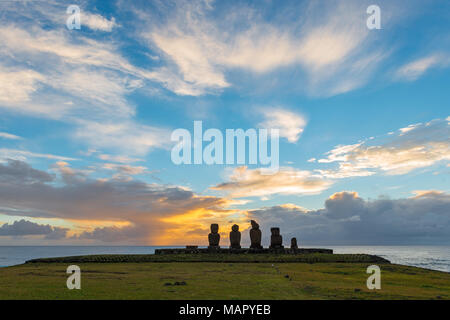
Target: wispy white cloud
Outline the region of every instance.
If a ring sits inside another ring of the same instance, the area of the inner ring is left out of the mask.
[[[119,127],[127,126],[125,136],[136,139],[125,144],[135,146],[130,148],[144,154],[152,146],[161,147],[160,141],[168,141],[156,135],[164,129],[135,124],[135,107],[127,101],[126,96],[143,85],[143,81],[157,79],[153,73],[134,66],[121,56],[115,44],[91,39],[83,36],[73,38],[66,29],[50,30],[41,28],[37,25],[21,26],[6,22],[0,28],[0,41],[2,45],[0,56],[3,60],[0,66],[0,81],[6,84],[0,88],[0,108],[6,108],[11,112],[54,119],[70,123],[78,132],[72,136],[84,138],[84,143],[91,146],[111,148],[124,146],[124,140],[110,130],[102,130],[109,126],[117,131]]]
[[[327,163],[339,161],[345,161],[348,159],[347,154],[358,148],[362,145],[362,142],[359,143],[351,145],[341,145],[337,146],[333,149],[331,151],[327,152],[327,158],[319,159],[318,162],[321,163]]]
[[[152,19],[144,15],[151,30],[143,33],[143,37],[148,40],[150,49],[157,48],[166,59],[167,65],[160,71],[169,73],[171,89],[180,94],[198,95],[233,85],[226,77],[227,73],[237,70],[249,71],[258,74],[271,72],[287,66],[295,66],[306,72],[306,85],[312,94],[336,94],[352,90],[364,84],[376,67],[390,53],[382,48],[373,49],[370,44],[373,38],[365,26],[365,16],[352,14],[357,10],[366,11],[360,3],[354,2],[327,3],[328,10],[324,10],[320,3],[312,4],[307,8],[295,7],[302,18],[288,25],[274,21],[266,21],[258,13],[244,5],[237,7],[232,6],[219,18],[208,13],[215,11],[211,5],[205,5],[200,1],[178,2],[168,15],[169,19]]]
[[[135,166],[119,164],[107,163],[102,166],[102,167],[108,170],[116,170],[124,174],[135,175],[143,173],[147,170],[147,168],[143,166]]]
[[[137,158],[133,158],[126,156],[118,155],[100,154],[99,153],[98,158],[105,161],[109,161],[121,163],[127,163],[140,162],[144,160],[142,159]]]
[[[417,124],[413,124],[406,126],[408,127],[401,128],[399,129],[400,133],[399,135],[403,135],[406,134],[406,133],[418,128],[423,124],[419,123]]]
[[[138,69],[134,67],[116,52],[116,48],[112,45],[107,43],[103,43],[86,37],[80,37],[75,40],[70,38],[66,30],[45,30],[36,26],[32,26],[30,32],[20,27],[12,25],[5,25],[0,28],[0,38],[3,44],[2,53],[9,53],[14,52],[16,58],[21,58],[21,54],[32,55],[34,59],[43,57],[38,54],[47,54],[47,61],[51,63],[55,62],[55,58],[61,59],[64,63],[69,63],[104,67],[129,72],[137,72]]]
[[[50,117],[57,116],[67,118],[81,109],[85,116],[94,113],[104,112],[105,105],[117,109],[112,114],[116,114],[120,110],[122,115],[133,114],[134,110],[125,100],[124,95],[129,92],[127,78],[119,73],[129,74],[139,72],[115,51],[114,46],[86,38],[81,37],[76,40],[70,39],[66,31],[48,31],[35,26],[31,28],[33,32],[15,26],[8,25],[0,27],[0,40],[3,45],[1,53],[5,58],[4,63],[12,66],[0,68],[0,76],[12,78],[11,82],[6,81],[9,85],[1,89],[9,92],[9,104],[0,105],[12,109],[18,108],[23,112],[34,114],[38,113]],[[20,66],[26,62],[27,67],[34,69],[21,70]],[[54,89],[44,93],[38,90],[38,85],[43,89]],[[67,104],[72,99],[83,102]]]
[[[0,159],[14,159],[24,161],[29,158],[42,158],[58,160],[65,161],[76,160],[78,159],[73,158],[50,154],[37,153],[25,150],[12,149],[4,148],[0,148]]]
[[[87,12],[82,12],[80,16],[81,24],[82,26],[86,26],[93,30],[99,30],[107,32],[111,32],[113,28],[118,26],[116,22],[114,17],[113,17],[109,20],[106,18],[98,14],[94,14]]]
[[[8,70],[0,66],[0,83],[2,84],[0,87],[0,103],[11,103],[21,101],[29,101],[31,93],[35,92],[38,88],[39,82],[44,80],[45,76],[35,71],[31,70]]]
[[[5,132],[0,132],[0,138],[14,140],[21,140],[22,138],[22,137],[12,134]]]
[[[450,161],[450,143],[448,139],[450,135],[450,126],[448,120],[441,120],[437,119],[423,124],[415,124],[398,130],[397,134],[388,135],[389,139],[386,141],[369,140],[350,145],[341,145],[336,147],[327,153],[327,157],[318,160],[319,163],[339,163],[338,169],[317,169],[316,172],[328,178],[342,178],[358,176],[369,176],[380,172],[392,175],[405,174],[419,168],[423,168],[431,166],[443,161]]]
[[[87,142],[92,146],[116,151],[129,156],[134,155],[144,155],[153,148],[166,148],[171,144],[170,139],[170,131],[167,129],[148,126],[138,124],[132,121],[128,121],[124,120],[120,122],[111,122],[83,121],[78,121],[79,129],[77,129],[74,136]],[[121,156],[123,161],[126,159]],[[108,157],[103,158],[107,159]]]
[[[444,68],[450,66],[450,55],[441,53],[435,53],[429,55],[410,62],[400,67],[396,72],[396,78],[408,81],[412,81],[416,80],[426,73],[429,70],[433,68]]]
[[[280,130],[280,137],[286,138],[290,143],[294,143],[298,141],[306,125],[306,121],[304,117],[298,114],[288,110],[280,108],[262,108],[260,111],[264,117],[264,121],[257,126],[264,128],[270,129],[274,128]]]
[[[195,91],[188,92],[184,87],[183,83],[189,84],[200,89],[207,88],[213,89],[216,88],[223,88],[229,86],[222,72],[216,69],[214,65],[204,56],[205,48],[198,43],[198,39],[189,36],[173,37],[168,36],[163,37],[160,32],[156,32],[150,36],[152,40],[161,50],[173,60],[179,69],[182,76],[181,88],[174,87],[176,92],[182,94],[185,92],[195,96]]]
[[[227,177],[228,181],[217,185],[210,189],[227,192],[232,198],[253,197],[261,197],[265,198],[272,195],[293,195],[316,194],[328,188],[332,183],[325,179],[308,171],[287,167],[282,167],[277,173],[270,175],[263,175],[259,169],[249,169],[246,167],[240,167],[233,170]]]

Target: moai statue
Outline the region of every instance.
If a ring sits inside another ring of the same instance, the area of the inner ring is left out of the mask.
[[[208,236],[209,244],[208,248],[211,249],[219,249],[220,235],[218,232],[219,228],[218,224],[211,224],[211,228],[210,226],[211,232]]]
[[[239,231],[239,226],[235,224],[232,227],[232,231],[231,231],[229,236],[230,240],[230,249],[239,249],[241,248],[240,244],[241,238],[241,234]]]
[[[273,249],[281,249],[285,247],[282,244],[282,237],[280,234],[280,228],[271,228],[271,243],[270,248]]]
[[[255,249],[262,249],[261,243],[262,233],[260,229],[259,230],[259,225],[256,221],[252,220],[251,219],[251,223],[252,227],[250,231],[250,236],[251,244],[250,248]]]
[[[298,249],[297,240],[295,237],[291,239],[291,249],[295,249],[294,250]]]

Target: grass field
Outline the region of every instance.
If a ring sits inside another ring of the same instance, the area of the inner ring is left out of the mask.
[[[367,274],[366,269],[371,263],[366,262],[352,263],[300,263],[296,262],[272,263],[266,262],[252,263],[235,262],[154,262],[78,263],[81,269],[81,290],[68,290],[66,284],[68,263],[32,263],[0,269],[0,299],[450,299],[450,273],[441,272],[412,267],[381,263],[381,290],[368,290],[366,286]]]

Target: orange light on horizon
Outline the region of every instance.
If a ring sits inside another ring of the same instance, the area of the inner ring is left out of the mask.
[[[228,235],[233,224],[237,224],[244,225],[248,220],[246,211],[226,210],[214,210],[203,208],[197,208],[181,214],[169,217],[161,218],[160,221],[169,225],[160,236],[155,239],[158,245],[185,245],[189,244],[198,245],[208,245],[207,237],[210,231],[210,225],[213,223],[219,223],[219,232],[221,235],[221,239],[228,239]]]

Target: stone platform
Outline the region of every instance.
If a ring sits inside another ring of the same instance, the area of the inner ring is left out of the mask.
[[[155,255],[174,254],[309,254],[316,253],[333,254],[333,249],[309,248],[300,248],[296,249],[286,248],[271,249],[267,248],[259,249],[243,248],[239,249],[221,248],[216,249],[204,248],[198,248],[194,246],[190,246],[183,248],[155,249]]]

